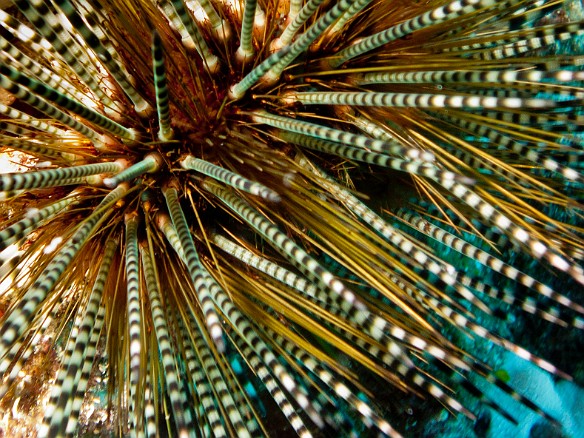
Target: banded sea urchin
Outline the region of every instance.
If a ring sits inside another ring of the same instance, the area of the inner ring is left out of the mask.
[[[391,436],[400,435],[376,403],[383,392],[431,397],[455,413],[476,417],[459,399],[465,392],[513,421],[513,416],[482,390],[490,384],[550,421],[555,419],[520,395],[471,351],[442,333],[448,330],[507,349],[561,378],[571,378],[552,364],[498,335],[487,323],[502,302],[572,331],[584,328],[584,306],[543,278],[556,276],[573,290],[583,284],[581,223],[582,175],[581,56],[556,54],[554,46],[581,35],[584,23],[549,19],[564,3],[556,0],[286,1],[17,0],[0,15],[1,141],[26,170],[0,175],[3,271],[6,287],[1,299],[0,364],[2,405],[13,414],[31,372],[39,372],[33,397],[47,396],[29,409],[30,427],[38,426],[39,437],[76,434],[84,398],[98,383],[100,365],[107,377],[107,423],[111,434],[154,435],[162,430],[180,436],[267,435],[266,420],[286,419],[287,427],[303,436],[331,427],[347,434],[363,425]],[[520,271],[519,252],[551,275]],[[376,390],[380,382],[389,382],[394,389]]]

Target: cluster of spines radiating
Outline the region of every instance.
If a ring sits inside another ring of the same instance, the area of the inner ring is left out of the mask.
[[[52,2],[13,0],[22,21],[3,11],[0,16],[0,83],[10,104],[2,104],[2,144],[33,158],[46,169],[0,175],[0,191],[6,210],[0,250],[16,244],[19,252],[3,253],[2,276],[16,279],[5,295],[6,309],[0,327],[0,397],[10,393],[40,337],[69,332],[39,432],[43,437],[75,433],[94,360],[107,356],[110,382],[108,399],[118,432],[155,435],[167,412],[179,436],[194,436],[199,426],[204,434],[248,436],[270,433],[259,414],[263,402],[244,385],[250,382],[267,390],[294,431],[308,437],[314,427],[354,429],[354,417],[334,415],[342,406],[385,434],[400,435],[376,408],[362,378],[339,364],[334,353],[349,357],[356,367],[403,390],[432,396],[452,411],[474,416],[447,387],[453,382],[510,420],[515,419],[475,383],[480,378],[552,421],[537,405],[514,391],[472,355],[453,347],[439,332],[448,325],[509,350],[562,378],[570,378],[554,365],[481,325],[477,313],[489,314],[491,297],[565,327],[584,329],[584,307],[509,262],[506,243],[564,274],[567,282],[584,284],[580,229],[538,211],[536,202],[549,203],[577,216],[583,177],[580,171],[582,74],[575,69],[581,58],[546,56],[533,51],[582,35],[582,23],[534,25],[545,2],[528,0],[469,0],[405,6],[401,2],[290,0],[285,20],[279,20],[276,5],[248,0],[239,5],[199,0],[200,11],[182,0],[163,1],[159,7],[141,0],[126,2],[115,19],[107,12],[115,4],[56,0]],[[370,207],[319,156],[409,174],[418,191],[438,206],[437,214],[417,203],[385,216]],[[476,276],[449,262],[421,241],[419,233],[481,265],[492,275]],[[317,248],[351,273],[344,281],[309,248]],[[501,289],[492,277],[499,275],[526,287],[520,291]],[[447,370],[444,384],[429,377],[433,364]],[[256,237],[273,249],[263,253],[240,235]],[[221,220],[209,228],[205,210],[215,211]],[[95,260],[83,273],[80,260]],[[402,11],[398,22],[390,12]]]

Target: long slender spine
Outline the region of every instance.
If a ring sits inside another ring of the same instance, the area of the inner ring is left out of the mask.
[[[127,282],[127,308],[129,347],[129,354],[130,358],[129,369],[129,376],[128,380],[130,393],[130,410],[129,415],[132,422],[131,426],[136,430],[138,423],[138,416],[135,411],[137,407],[138,392],[141,379],[142,359],[142,328],[140,303],[141,299],[139,261],[138,238],[137,232],[139,219],[137,214],[127,214],[125,219],[126,227],[126,251],[125,262]]]
[[[82,117],[109,133],[123,138],[130,141],[136,140],[136,133],[122,126],[116,122],[85,106],[71,99],[48,86],[31,78],[8,66],[0,64],[0,73],[14,82],[29,89],[38,95],[57,105],[62,106],[78,116]]]
[[[430,162],[434,160],[434,155],[427,151],[421,151],[413,148],[405,149],[400,145],[382,140],[373,139],[360,135],[334,129],[321,125],[272,114],[265,111],[258,111],[252,114],[252,119],[257,122],[262,123],[284,130],[323,139],[346,144],[358,147],[367,148],[377,152],[388,154],[404,155],[407,158]]]
[[[127,187],[120,186],[107,195],[92,215],[87,218],[59,253],[51,262],[35,282],[11,314],[0,330],[0,357],[4,355],[11,344],[26,330],[34,313],[46,297],[47,293],[52,290],[56,283],[95,227],[108,216],[107,209],[126,192]]]
[[[174,132],[171,126],[168,89],[164,59],[164,51],[160,35],[155,31],[152,38],[152,57],[157,110],[159,127],[158,138],[162,141],[168,141],[173,138]]]
[[[179,236],[182,248],[184,252],[186,261],[193,284],[199,295],[199,299],[205,316],[207,326],[211,334],[213,340],[220,351],[224,350],[224,342],[222,338],[222,329],[205,281],[203,271],[185,218],[179,203],[176,188],[170,185],[165,188],[164,193],[169,211],[175,228]]]
[[[234,196],[220,187],[206,183],[205,188],[225,202],[231,208],[235,211],[260,233],[274,245],[276,249],[280,251],[292,261],[303,271],[313,276],[344,299],[357,308],[363,307],[363,305],[352,291],[345,286],[337,279],[324,269],[303,250],[295,244],[292,240],[288,238],[275,226],[265,219],[244,201]]]
[[[71,179],[94,175],[121,170],[120,164],[116,162],[100,163],[75,166],[64,168],[26,173],[16,173],[0,175],[0,190],[7,191],[24,189],[43,188],[60,185],[63,180]]]
[[[280,200],[280,196],[276,192],[260,183],[248,180],[248,179],[208,162],[189,155],[181,159],[181,166],[186,169],[196,170],[217,180],[225,183],[235,188],[264,198],[269,201],[276,202]]]
[[[152,316],[154,323],[160,353],[164,367],[165,380],[172,406],[174,418],[179,436],[184,437],[190,436],[190,432],[192,425],[190,417],[184,410],[182,404],[182,385],[176,372],[175,354],[170,343],[170,337],[167,323],[162,306],[160,298],[160,289],[158,285],[157,275],[151,257],[149,245],[142,243],[139,248],[145,280],[150,300]]]
[[[246,59],[250,59],[254,54],[254,50],[252,42],[254,21],[257,4],[257,0],[246,0],[245,3],[244,11],[240,35],[240,44],[236,54],[236,56],[239,62],[245,62]]]
[[[333,67],[337,67],[347,61],[360,55],[371,51],[388,43],[404,36],[416,30],[424,29],[424,27],[437,24],[443,21],[452,19],[458,16],[491,6],[496,2],[493,0],[464,0],[460,1],[456,0],[408,20],[401,23],[395,26],[367,37],[336,54],[334,60],[329,64]]]
[[[77,335],[71,337],[69,341],[72,345],[71,356],[68,361],[64,361],[58,378],[61,382],[59,386],[55,385],[54,389],[58,389],[45,412],[45,426],[48,422],[48,430],[38,433],[42,436],[58,436],[64,433],[64,429],[67,423],[63,420],[68,417],[75,393],[75,385],[79,380],[83,363],[86,357],[91,360],[93,355],[87,355],[87,348],[93,331],[97,316],[102,308],[101,302],[106,278],[108,274],[118,242],[116,238],[110,238],[106,245],[104,256],[85,309]]]

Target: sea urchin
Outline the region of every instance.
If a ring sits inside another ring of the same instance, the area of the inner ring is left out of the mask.
[[[476,418],[464,401],[466,393],[513,421],[513,416],[483,388],[492,385],[553,423],[552,417],[518,393],[469,348],[468,339],[480,339],[513,352],[562,379],[569,375],[495,332],[502,305],[534,314],[568,331],[584,329],[584,309],[569,292],[584,284],[581,217],[582,97],[581,55],[558,55],[558,46],[583,34],[584,22],[568,22],[561,0],[392,1],[388,0],[197,0],[16,0],[0,13],[1,144],[20,169],[0,175],[2,275],[5,287],[0,299],[0,393],[9,435],[35,429],[39,436],[72,435],[99,421],[91,413],[91,394],[105,397],[102,424],[110,435],[261,436],[281,427],[307,437],[317,429],[336,429],[345,435],[364,427],[395,437],[399,434],[378,402],[406,394],[432,398],[454,413]],[[559,291],[554,276],[568,286]]]

